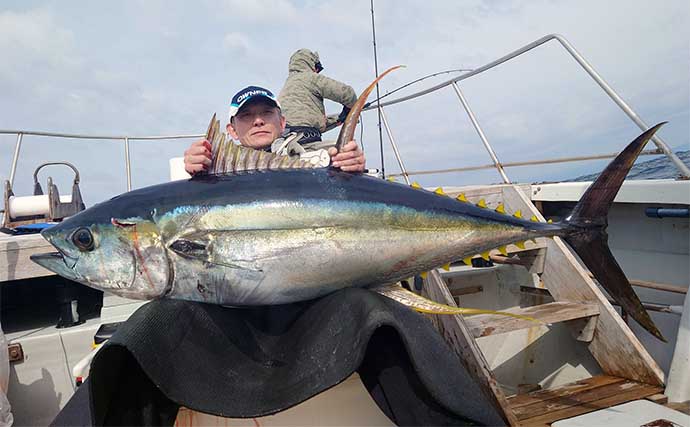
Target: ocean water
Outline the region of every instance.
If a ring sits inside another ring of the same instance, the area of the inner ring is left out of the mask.
[[[661,156],[655,159],[635,164],[629,173],[627,179],[637,180],[650,179],[674,179],[679,177],[679,172],[667,156]],[[690,167],[690,150],[686,151],[679,151],[675,153],[683,162]],[[600,173],[593,173],[575,178],[567,181],[592,181],[598,177]]]

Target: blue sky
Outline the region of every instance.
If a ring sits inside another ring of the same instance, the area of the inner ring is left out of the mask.
[[[320,52],[327,75],[349,83],[359,92],[373,79],[370,3],[366,1],[310,1],[268,0],[251,2],[236,0],[187,2],[154,0],[113,2],[3,1],[0,13],[0,128],[113,135],[202,134],[213,112],[225,116],[231,95],[245,85],[258,84],[279,91],[286,76],[288,57],[303,46]],[[380,70],[399,63],[408,66],[381,81],[382,94],[426,74],[446,69],[478,67],[552,32],[563,34],[648,124],[669,120],[659,135],[676,150],[688,150],[690,130],[690,7],[686,1],[481,1],[477,0],[417,2],[377,0],[375,6]],[[560,47],[552,42],[512,62],[461,83],[461,87],[502,162],[618,151],[640,132]],[[449,88],[408,103],[389,107],[387,115],[404,160],[409,170],[450,168],[489,163],[489,159],[453,91]],[[123,143],[54,139],[26,136],[23,143],[15,187],[17,195],[30,194],[32,170],[43,160],[68,160],[82,172],[82,191],[88,205],[125,190]],[[180,155],[189,142],[132,142],[132,174],[135,188],[167,180],[168,158]],[[512,180],[528,182],[566,178],[601,169],[603,161],[507,170]],[[454,185],[499,182],[495,171],[419,177],[422,185]],[[363,140],[371,167],[380,167],[375,113],[364,116]],[[7,179],[16,137],[0,135],[0,179]],[[52,173],[63,193],[69,190],[69,175],[56,168]],[[399,172],[384,134],[386,171]],[[416,85],[400,94],[412,92],[449,78],[445,76]],[[327,104],[334,113],[340,108]]]

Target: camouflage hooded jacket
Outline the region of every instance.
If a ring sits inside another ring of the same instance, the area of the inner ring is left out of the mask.
[[[348,107],[352,106],[356,101],[357,97],[353,88],[348,85],[314,72],[314,67],[319,58],[317,53],[306,49],[300,49],[291,56],[289,63],[289,72],[288,77],[279,95],[279,103],[286,118],[288,126],[308,126],[316,128],[323,132],[333,128],[337,121],[338,114],[331,115],[326,118],[323,100],[328,99]]]

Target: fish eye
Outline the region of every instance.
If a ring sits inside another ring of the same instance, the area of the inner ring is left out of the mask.
[[[73,234],[71,239],[74,244],[79,250],[84,251],[91,251],[94,247],[94,240],[92,234],[88,228],[78,228]]]

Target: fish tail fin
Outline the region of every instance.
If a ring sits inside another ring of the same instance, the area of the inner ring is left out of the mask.
[[[378,82],[386,75],[392,71],[405,66],[399,65],[390,68],[377,77],[362,93],[352,107],[345,120],[342,126],[336,142],[335,148],[339,151],[343,145],[353,139],[355,129],[361,113],[364,108],[367,98]]]
[[[644,147],[664,122],[657,125],[644,132],[626,147],[604,170],[584,194],[571,213],[563,222],[565,229],[564,239],[575,251],[597,280],[621,306],[623,310],[631,315],[642,327],[661,340],[666,341],[645,309],[610,250],[608,244],[608,236],[606,232],[608,212],[626,176]]]
[[[471,308],[455,307],[440,303],[430,300],[408,290],[397,284],[384,286],[371,289],[380,294],[396,301],[419,312],[430,314],[449,315],[455,315],[460,314],[464,315],[487,314],[492,314],[506,316],[541,323],[540,321],[531,317],[508,312]]]

